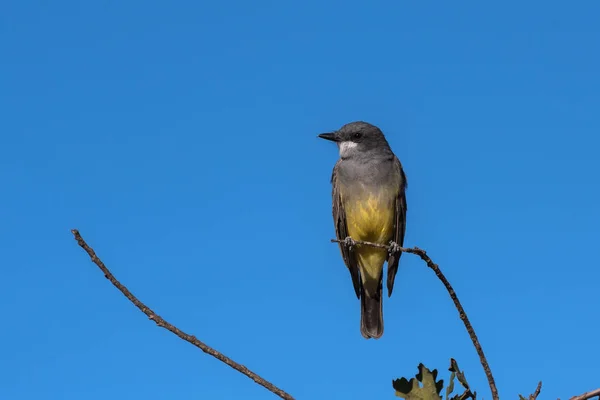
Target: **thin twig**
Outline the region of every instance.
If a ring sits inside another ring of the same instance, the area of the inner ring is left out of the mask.
[[[441,271],[438,265],[434,263],[424,250],[417,247],[411,248],[401,248],[395,249],[398,251],[413,254],[419,256],[436,275],[446,288],[458,311],[460,319],[462,320],[478,354],[489,384],[493,400],[499,400],[497,388],[490,368],[476,334],[453,288]],[[363,245],[390,250],[390,246],[370,242],[353,240],[355,244]],[[346,244],[345,240],[340,240],[332,239],[330,242]]]
[[[529,396],[529,400],[536,400],[539,395],[541,391],[542,386],[542,382],[540,381],[538,384],[536,389],[534,393]]]
[[[205,344],[192,335],[187,334],[163,319],[131,293],[125,286],[121,284],[97,256],[94,251],[84,240],[77,229],[70,230],[78,244],[87,252],[90,257],[92,262],[98,266],[102,271],[107,279],[118,289],[123,293],[123,295],[160,327],[166,329],[186,341],[199,348],[204,352],[212,356],[238,371],[281,398],[287,400],[294,400],[292,396],[261,377],[244,366],[236,362],[214,349]]]
[[[584,394],[577,396],[571,397],[570,400],[585,400],[590,399],[597,396],[600,397],[600,388],[598,388],[598,389],[584,393]]]

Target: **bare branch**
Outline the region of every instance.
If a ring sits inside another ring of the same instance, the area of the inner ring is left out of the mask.
[[[489,384],[493,400],[499,400],[498,392],[491,370],[475,332],[453,288],[441,271],[438,265],[434,263],[424,250],[417,247],[411,248],[401,248],[394,249],[401,252],[410,253],[419,256],[436,275],[446,288],[459,313],[459,317],[463,322],[475,348],[478,354]],[[355,244],[363,245],[390,250],[390,246],[381,244],[363,241],[359,241],[353,240]],[[332,239],[330,242],[339,243],[346,245],[347,241]]]
[[[597,396],[600,398],[600,388],[598,388],[598,389],[584,393],[584,394],[577,396],[571,397],[570,400],[585,400],[590,399]]]
[[[205,344],[192,335],[190,335],[180,330],[163,319],[152,310],[134,296],[125,286],[121,284],[97,256],[94,251],[84,240],[77,229],[70,230],[78,244],[87,252],[90,257],[92,262],[98,266],[102,271],[107,279],[118,289],[122,292],[125,297],[160,327],[164,328],[186,341],[199,348],[204,352],[212,356],[253,380],[258,384],[285,400],[294,400],[292,396],[261,377],[244,366],[234,361],[221,353]]]
[[[540,381],[538,384],[536,389],[534,393],[529,396],[529,400],[536,400],[539,395],[541,391],[542,386],[542,382]]]

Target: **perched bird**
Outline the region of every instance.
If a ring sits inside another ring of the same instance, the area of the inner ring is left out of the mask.
[[[363,337],[379,339],[384,332],[382,297],[383,264],[387,260],[388,264],[387,277],[388,296],[391,296],[401,254],[397,249],[403,246],[405,232],[407,208],[405,194],[407,182],[401,163],[392,151],[382,131],[377,127],[365,122],[359,121],[346,124],[336,131],[318,135],[318,137],[335,142],[339,149],[340,158],[335,165],[331,178],[332,188],[333,218],[337,239],[345,242],[340,244],[341,253],[352,279],[355,292],[361,303],[361,319],[360,330]],[[390,251],[383,249],[354,243],[355,240],[390,245]]]

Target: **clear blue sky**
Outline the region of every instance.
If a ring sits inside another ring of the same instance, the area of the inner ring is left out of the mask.
[[[457,359],[474,388],[487,399],[491,398],[477,355],[443,286],[416,256],[403,256],[393,296],[384,304],[385,334],[380,341],[365,341],[359,333],[359,304],[333,238],[329,175],[338,155],[334,145],[316,138],[316,134],[362,119],[383,128],[409,179],[407,245],[425,247],[455,286],[485,349],[503,399],[533,392],[539,379],[545,381],[541,399],[565,398],[598,386],[599,230],[600,35],[598,2],[506,1],[493,5],[484,2],[304,1],[157,2],[147,1],[52,2],[4,0],[0,5],[0,180],[1,262],[0,398],[5,399],[275,399],[255,383],[148,321],[104,277],[72,239],[70,228],[77,228],[121,281],[165,318],[301,399],[392,399],[391,379],[415,373],[419,362],[446,372],[450,356]]]

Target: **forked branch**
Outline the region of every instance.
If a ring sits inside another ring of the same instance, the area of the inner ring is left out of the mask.
[[[92,262],[98,266],[108,280],[130,301],[153,321],[160,327],[164,328],[186,341],[199,348],[204,352],[212,356],[253,380],[255,382],[285,400],[294,400],[292,396],[274,385],[242,365],[237,363],[231,359],[197,339],[195,336],[187,334],[163,319],[131,293],[125,286],[121,284],[97,256],[94,251],[84,240],[77,229],[70,230],[80,247],[84,249],[90,257]]]
[[[79,246],[86,251],[92,262],[98,266],[108,280],[131,302],[151,320],[155,322],[157,326],[164,328],[239,372],[245,375],[257,383],[281,398],[287,400],[294,400],[292,396],[245,367],[202,342],[192,335],[187,334],[163,319],[131,293],[124,285],[120,283],[81,236],[78,230],[72,229],[72,233]],[[396,251],[414,254],[421,258],[436,275],[446,288],[464,324],[478,354],[489,384],[493,400],[499,400],[498,393],[491,370],[475,332],[454,290],[440,269],[438,265],[434,263],[424,250],[417,247],[411,248],[396,247],[392,249],[386,245],[364,241],[344,240],[337,240],[333,239],[330,241],[346,245],[362,245],[385,249],[389,251]],[[600,388],[574,397],[569,400],[585,400],[600,396]],[[541,391],[541,381],[534,394],[529,396],[529,400],[535,400]]]
[[[432,269],[438,278],[443,284],[447,290],[455,306],[459,313],[459,317],[463,322],[475,348],[479,356],[481,364],[485,372],[490,388],[493,400],[499,400],[497,388],[490,368],[476,334],[453,288],[441,271],[438,265],[434,263],[424,250],[417,247],[411,248],[406,248],[400,247],[393,250],[413,254],[420,257],[430,269]],[[352,240],[340,240],[332,239],[331,242],[347,245],[351,243],[385,249],[390,251],[390,246],[371,242]]]

